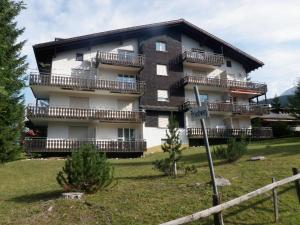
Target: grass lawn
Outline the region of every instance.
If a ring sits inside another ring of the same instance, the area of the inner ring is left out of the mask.
[[[137,159],[117,159],[111,160],[114,165],[118,184],[112,188],[93,195],[86,195],[82,201],[72,201],[58,198],[61,192],[55,178],[57,173],[64,164],[64,160],[25,160],[8,163],[0,167],[0,224],[28,224],[32,225],[51,224],[98,224],[129,225],[156,224],[183,216],[211,207],[212,203],[211,196],[211,188],[209,184],[209,172],[204,148],[192,148],[185,151],[182,160],[189,164],[197,165],[198,173],[175,179],[161,176],[159,172],[153,170],[152,161],[165,157],[164,153],[153,153]],[[296,167],[300,169],[300,138],[288,138],[258,142],[253,142],[249,147],[249,151],[244,157],[234,164],[225,164],[219,161],[215,161],[216,174],[231,180],[232,186],[219,188],[224,202],[270,183],[272,177],[279,179],[292,175],[291,167]],[[224,214],[225,224],[249,225],[260,224],[273,224],[274,218],[271,198],[271,192],[228,210]],[[300,224],[300,206],[293,183],[278,189],[279,197],[280,224]],[[252,162],[246,160],[255,155],[264,155],[267,160]],[[213,218],[209,218],[192,224],[211,224]],[[199,182],[201,185],[191,185]]]

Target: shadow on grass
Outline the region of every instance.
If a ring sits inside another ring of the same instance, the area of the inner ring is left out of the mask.
[[[206,153],[204,152],[200,152],[196,153],[187,155],[182,155],[181,157],[181,161],[182,161],[189,164],[198,163],[208,162],[207,161]]]
[[[245,205],[239,207],[239,209],[229,213],[225,215],[225,219],[226,223],[233,224],[237,224],[241,225],[245,224],[250,225],[269,224],[273,224],[273,221],[265,221],[263,224],[262,222],[258,223],[246,223],[236,222],[228,220],[229,217],[235,216],[241,213],[246,210],[255,208],[257,210],[266,211],[264,212],[272,213],[274,212],[272,206],[269,208],[260,207],[258,206],[266,201],[272,201],[272,196],[268,196],[270,197],[266,197],[260,200],[255,202],[255,203],[244,206]],[[286,188],[285,189],[278,192],[278,195],[284,194],[285,193],[296,187],[291,186]],[[281,212],[284,212],[282,209]]]
[[[268,145],[261,148],[256,149],[252,149],[249,151],[245,153],[245,155],[252,156],[256,154],[267,156],[267,155],[271,155],[275,154],[277,155],[279,154],[284,157],[285,156],[300,155],[300,145],[284,146],[268,146]]]
[[[113,162],[111,163],[112,165],[120,167],[125,166],[141,166],[152,165],[155,160],[151,161],[140,161],[124,162]]]
[[[119,179],[121,180],[125,179],[134,180],[150,180],[159,179],[164,177],[168,177],[167,176],[163,174],[158,174],[160,175],[153,175],[139,176],[135,176],[129,177],[131,176],[125,177],[118,177],[115,179]]]
[[[46,201],[59,198],[61,195],[62,191],[60,190],[57,190],[53,191],[39,193],[29,194],[16,197],[10,199],[7,201],[11,201],[19,203],[31,203],[41,201]]]

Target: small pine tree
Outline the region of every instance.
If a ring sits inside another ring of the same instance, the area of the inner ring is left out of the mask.
[[[294,95],[288,98],[288,105],[291,111],[294,115],[295,116],[299,118],[300,116],[300,80],[297,85],[297,87]]]
[[[24,41],[18,42],[18,38],[24,31],[24,29],[18,29],[15,20],[16,17],[24,7],[24,4],[21,0],[20,2],[7,0],[0,0],[0,77],[1,75],[0,84],[0,163],[6,163],[4,162],[15,160],[19,155],[21,148],[19,143],[21,132],[23,128],[24,116],[23,97],[20,92],[25,85],[23,77],[27,67],[26,56],[21,56],[21,50],[25,42]]]
[[[79,150],[73,152],[71,158],[67,159],[64,166],[62,171],[59,172],[56,179],[59,184],[63,187],[65,191],[82,191],[88,193],[94,193],[99,190],[103,189],[111,184],[113,180],[114,170],[108,161],[104,153],[99,152],[91,145],[85,145],[81,146]]]
[[[170,118],[169,117],[169,122],[168,129],[166,132],[166,140],[164,144],[161,147],[163,151],[169,153],[169,158],[157,161],[154,164],[156,168],[168,175],[171,175],[176,177],[177,173],[178,166],[177,163],[181,157],[181,153],[184,148],[182,148],[182,143],[179,136],[178,127],[178,123],[174,116],[172,114]]]
[[[272,112],[277,113],[279,113],[281,110],[281,105],[279,97],[278,98],[276,94],[271,103],[272,108]]]
[[[246,153],[247,149],[248,143],[245,136],[242,136],[240,141],[237,141],[236,138],[229,138],[227,141],[227,145],[218,145],[213,148],[213,151],[214,155],[217,159],[221,159],[225,160],[230,163],[233,162],[237,161],[240,158]]]

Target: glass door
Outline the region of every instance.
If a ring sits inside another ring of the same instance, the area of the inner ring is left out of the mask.
[[[121,141],[134,141],[135,139],[135,129],[129,128],[118,128],[118,140]]]

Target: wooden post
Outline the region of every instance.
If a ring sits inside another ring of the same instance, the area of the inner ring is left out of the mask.
[[[295,180],[295,184],[298,197],[299,202],[300,204],[300,180],[298,179],[299,180]],[[292,168],[293,174],[295,175],[299,174],[299,172],[297,168]]]
[[[187,216],[182,217],[165,223],[161,223],[160,225],[178,225],[196,221],[202,218],[205,218],[212,215],[213,214],[221,212],[236,205],[238,205],[248,200],[272,190],[277,187],[281,186],[288,183],[293,182],[297,180],[300,180],[300,174],[298,174],[291,177],[288,177],[265,186],[234,199],[233,199],[229,201],[210,208],[205,210],[200,211]]]
[[[279,216],[278,201],[278,197],[276,188],[275,188],[272,190],[273,194],[273,198],[274,214],[275,222],[276,224],[279,220]],[[274,178],[272,178],[272,183],[275,183],[276,181],[276,179]]]

